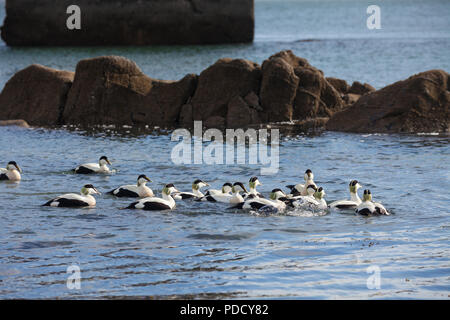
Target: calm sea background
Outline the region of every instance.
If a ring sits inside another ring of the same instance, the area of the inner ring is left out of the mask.
[[[259,177],[263,184],[260,191],[266,194],[273,188],[301,181],[304,171],[309,167],[315,172],[317,183],[326,189],[328,202],[348,197],[347,184],[352,179],[357,179],[395,214],[387,217],[359,217],[350,212],[315,216],[296,214],[262,217],[228,210],[226,205],[205,203],[179,202],[173,212],[142,212],[119,210],[131,201],[99,195],[96,209],[75,209],[41,208],[40,204],[59,194],[78,191],[83,184],[92,183],[103,192],[124,184],[133,183],[138,175],[145,172],[154,182],[148,185],[159,193],[164,183],[173,182],[180,190],[188,190],[193,179],[202,178],[217,188],[225,181],[247,181],[250,176],[259,175],[259,167],[254,165],[207,165],[175,166],[170,159],[171,148],[176,145],[165,132],[147,134],[126,128],[116,132],[112,129],[90,132],[60,128],[56,130],[4,128],[0,129],[1,166],[14,159],[25,169],[20,184],[0,183],[0,298],[109,298],[113,297],[198,298],[235,298],[392,299],[429,298],[448,299],[450,294],[450,195],[450,138],[445,135],[374,135],[327,133],[314,136],[297,135],[283,136],[280,145],[280,169],[277,175]],[[17,71],[35,62],[59,69],[73,70],[80,59],[102,55],[121,55],[136,61],[147,75],[161,79],[179,79],[188,73],[199,73],[221,57],[246,58],[259,63],[279,50],[290,49],[324,71],[325,75],[370,83],[378,88],[416,73],[435,68],[450,71],[450,1],[444,1],[261,1],[255,0],[256,36],[253,44],[209,46],[165,47],[9,48],[0,42],[0,88]],[[104,154],[109,156],[118,172],[110,176],[75,176],[68,171],[79,163],[94,161]],[[367,30],[366,25],[366,8],[370,3],[381,6],[382,30]],[[81,290],[68,290],[66,267],[77,264],[81,270]],[[380,267],[381,289],[370,290],[367,286],[370,266]],[[0,20],[4,19],[4,1],[0,1]]]
[[[351,82],[356,80],[369,83],[378,88],[426,70],[438,68],[450,71],[450,2],[445,0],[416,1],[396,0],[375,2],[381,7],[381,30],[368,30],[366,24],[367,16],[366,9],[374,1],[330,0],[318,1],[256,0],[255,5],[256,26],[254,43],[241,45],[145,47],[33,48],[8,48],[0,41],[0,88],[19,70],[34,62],[55,68],[74,71],[78,60],[101,55],[121,55],[136,61],[145,73],[154,78],[169,80],[177,80],[189,73],[199,73],[222,57],[243,58],[261,63],[271,55],[282,50],[291,49],[297,55],[308,59],[311,64],[323,70],[326,76],[338,77]],[[0,20],[3,21],[5,6],[1,5]]]

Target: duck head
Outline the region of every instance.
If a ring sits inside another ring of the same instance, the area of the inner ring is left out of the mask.
[[[273,200],[277,200],[281,198],[286,197],[286,194],[280,189],[273,189],[270,194],[270,199]]]
[[[247,192],[247,190],[244,185],[243,183],[239,182],[235,182],[233,185],[232,189],[232,193],[238,193],[242,191]]]
[[[195,190],[199,190],[204,187],[208,186],[210,185],[202,180],[198,179],[194,181],[192,185],[192,189]]]
[[[166,184],[162,191],[162,193],[168,196],[169,195],[176,192],[179,192],[175,187],[173,184]]]
[[[311,184],[312,185],[308,185],[306,190],[308,195],[310,196],[314,195],[317,191],[317,187],[316,186]]]
[[[102,156],[99,160],[99,164],[100,166],[104,166],[108,164],[111,165],[111,163],[106,156]]]
[[[364,189],[363,200],[364,202],[368,201],[372,201],[372,195],[370,190],[366,189],[365,191]]]
[[[98,194],[102,194],[91,184],[85,184],[81,190],[81,194],[85,195]]]
[[[258,177],[252,177],[249,181],[249,185],[251,189],[255,189],[257,186],[262,185],[259,180]]]
[[[314,175],[312,171],[309,169],[308,168],[305,172],[304,176],[304,180],[307,181],[312,180],[314,179]]]
[[[315,198],[319,200],[321,200],[326,194],[323,188],[321,187],[320,186],[314,194],[314,198]]]
[[[357,190],[362,187],[357,180],[353,180],[349,183],[349,187],[350,193],[357,193]]]
[[[145,175],[140,175],[137,180],[137,185],[139,186],[144,185],[148,182],[153,182]]]
[[[228,193],[232,191],[233,185],[230,183],[229,182],[225,183],[222,187],[222,193]]]
[[[9,171],[17,170],[18,171],[21,173],[22,171],[21,169],[15,161],[11,161],[7,164],[6,169]]]

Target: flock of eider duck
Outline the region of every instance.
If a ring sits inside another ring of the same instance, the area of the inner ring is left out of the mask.
[[[308,169],[304,175],[305,182],[287,186],[289,193],[284,192],[278,188],[272,190],[268,199],[255,189],[261,184],[257,177],[252,177],[249,181],[249,191],[242,182],[231,183],[227,182],[219,190],[211,189],[202,194],[201,189],[210,185],[202,180],[195,180],[192,185],[192,192],[181,192],[172,184],[166,184],[162,191],[162,197],[156,197],[153,192],[146,184],[152,181],[145,175],[140,175],[137,180],[137,184],[121,186],[109,192],[111,196],[120,197],[141,198],[137,201],[132,203],[124,209],[163,210],[173,210],[176,206],[175,200],[182,200],[191,199],[197,201],[219,202],[231,204],[234,209],[252,210],[261,213],[272,213],[283,212],[289,208],[325,212],[329,209],[346,210],[354,210],[357,214],[366,215],[390,215],[382,204],[373,201],[370,190],[364,190],[363,199],[358,196],[358,190],[361,186],[356,179],[349,183],[350,200],[340,200],[329,204],[324,200],[325,193],[324,189],[316,185],[312,171]],[[97,204],[93,194],[101,194],[92,184],[85,184],[81,190],[80,194],[71,193],[62,195],[48,201],[42,206],[59,207],[93,207]],[[112,172],[108,166],[112,164],[106,156],[102,156],[97,163],[89,163],[80,165],[73,170],[75,174],[107,174]],[[22,171],[16,162],[10,161],[5,169],[0,168],[0,180],[20,181]]]

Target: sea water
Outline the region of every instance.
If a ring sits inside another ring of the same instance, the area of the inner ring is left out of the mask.
[[[174,165],[170,155],[174,145],[169,131],[136,132],[132,129],[90,131],[57,129],[0,128],[1,166],[14,159],[24,169],[21,183],[0,183],[0,298],[108,298],[112,297],[201,298],[427,298],[448,299],[450,292],[450,209],[450,156],[449,137],[445,135],[397,135],[325,133],[318,135],[281,135],[278,174],[260,177],[260,166],[244,164],[218,165]],[[450,1],[380,1],[382,30],[368,30],[366,25],[368,1],[260,1],[255,4],[256,24],[255,42],[251,44],[208,46],[61,48],[9,48],[0,43],[0,88],[17,71],[35,62],[59,69],[73,70],[80,59],[102,55],[122,55],[135,61],[151,78],[180,79],[187,73],[198,73],[221,57],[246,58],[260,63],[276,51],[290,49],[331,76],[370,83],[378,88],[416,73],[435,68],[450,70]],[[392,216],[362,217],[350,212],[331,212],[325,216],[282,214],[261,217],[229,209],[227,204],[178,201],[175,211],[155,212],[120,210],[132,201],[110,197],[105,192],[124,184],[133,184],[139,174],[147,174],[154,182],[147,184],[159,195],[164,183],[173,183],[181,191],[189,191],[193,180],[200,178],[218,189],[225,182],[246,181],[256,174],[263,184],[259,189],[265,196],[274,188],[301,182],[307,168],[314,170],[317,185],[324,187],[327,201],[348,198],[348,182],[355,178],[392,212]],[[60,194],[79,191],[85,183],[93,183],[101,192],[95,209],[44,208],[39,205]],[[113,163],[116,174],[95,176],[74,175],[69,171],[80,163],[96,161],[102,155],[107,155]],[[80,268],[80,288],[68,286],[70,267]]]

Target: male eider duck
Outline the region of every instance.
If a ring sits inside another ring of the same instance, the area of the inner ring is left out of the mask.
[[[0,168],[0,180],[13,181],[20,181],[21,179],[21,175],[19,174],[23,171],[21,169],[15,161],[11,161],[7,164],[6,168]]]
[[[148,187],[147,188],[146,183],[152,181],[145,175],[140,175],[137,180],[137,185],[125,185],[108,192],[108,194],[111,194],[117,197],[138,197],[140,198],[153,197],[154,195],[153,191]]]
[[[176,200],[182,200],[196,198],[200,198],[204,197],[204,194],[199,190],[204,187],[209,186],[209,184],[199,179],[198,179],[193,182],[192,187],[192,192],[177,192],[172,195],[172,197]]]
[[[287,195],[287,198],[292,200],[293,201],[297,200],[302,201],[303,201],[303,199],[309,200],[307,199],[314,199],[314,193],[317,192],[317,188],[315,184],[310,184],[305,188],[306,192],[306,195],[303,196],[303,195],[292,196],[292,194]]]
[[[81,190],[81,194],[67,194],[59,196],[47,202],[42,206],[61,207],[95,207],[96,201],[92,194],[102,194],[91,184],[86,184]]]
[[[129,205],[126,209],[139,209],[151,211],[160,210],[173,210],[176,206],[175,200],[172,198],[171,194],[178,191],[173,184],[167,184],[162,191],[162,198],[152,197],[142,199]]]
[[[324,210],[328,209],[326,201],[324,198],[325,194],[324,188],[320,187],[314,192],[312,199],[308,196],[302,197],[298,200],[293,203],[294,207],[305,209],[316,210]]]
[[[358,195],[358,189],[362,187],[357,180],[352,180],[349,184],[349,188],[350,192],[351,200],[340,200],[333,202],[329,204],[329,208],[334,208],[343,210],[350,209],[355,209],[362,202]]]
[[[232,192],[232,196],[229,200],[229,203],[233,203],[232,204],[244,202],[244,199],[240,193],[242,191],[246,193],[248,193],[243,183],[239,182],[235,182],[233,185]]]
[[[278,212],[283,211],[286,207],[286,203],[280,199],[286,199],[286,194],[280,189],[273,189],[270,195],[270,199],[266,199],[257,197],[245,200],[245,202],[236,205],[231,208],[236,209],[259,210],[268,211],[269,208],[273,212]]]
[[[357,207],[355,211],[357,214],[366,215],[390,215],[390,214],[384,207],[384,206],[379,203],[376,203],[372,201],[372,195],[370,191],[371,190],[364,190],[363,199],[362,203]]]
[[[306,169],[304,176],[305,184],[289,185],[285,187],[289,188],[291,191],[291,195],[294,196],[306,196],[308,195],[307,188],[310,184],[316,186],[315,182],[313,181],[314,179],[314,175],[310,169]]]
[[[106,165],[111,165],[111,163],[106,156],[102,156],[99,160],[99,162],[97,163],[91,163],[83,164],[74,169],[74,172],[78,174],[83,174],[102,173],[109,173],[111,172],[108,166]]]
[[[247,199],[248,197],[253,198],[250,196],[254,195],[252,196],[263,198],[263,195],[256,190],[256,187],[260,185],[262,185],[258,178],[256,177],[251,177],[249,181],[249,185],[250,189],[248,193],[244,193],[243,195],[244,199]]]
[[[214,189],[210,189],[205,193],[205,197],[206,196],[214,194],[229,194],[232,190],[232,184],[229,182],[225,182],[227,183],[224,183],[221,189],[221,190]]]
[[[232,194],[227,193],[211,194],[201,198],[201,201],[219,202],[228,203],[239,203],[244,202],[244,199],[240,193],[241,191],[246,192],[247,192],[247,190],[244,185],[244,184],[240,182],[235,182],[237,183],[234,183],[231,190]]]

